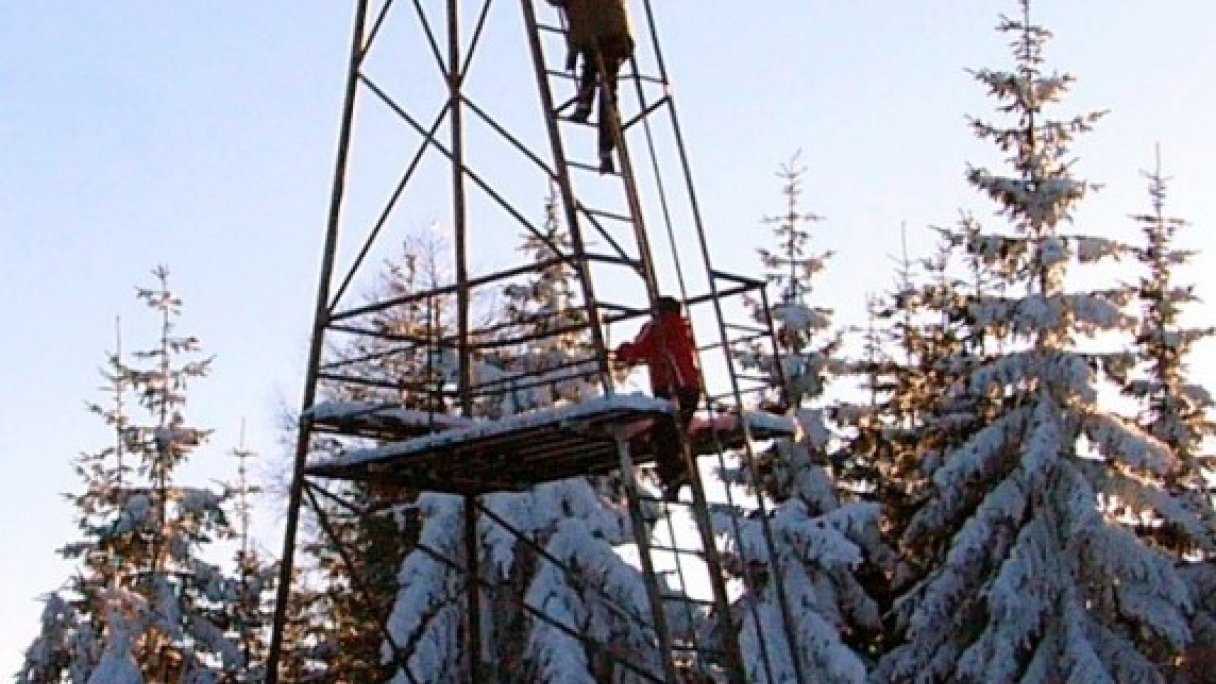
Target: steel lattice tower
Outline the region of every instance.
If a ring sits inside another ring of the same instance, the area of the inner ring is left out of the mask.
[[[658,670],[630,662],[628,653],[583,634],[573,635],[608,654],[637,680],[675,683],[687,667],[712,680],[742,684],[747,679],[737,636],[740,606],[724,569],[723,547],[738,546],[739,522],[715,530],[708,514],[713,497],[696,474],[700,458],[731,459],[754,469],[753,440],[785,434],[771,423],[751,422],[748,411],[781,379],[748,377],[737,368],[733,351],[744,345],[776,351],[772,324],[758,325],[745,315],[745,297],[767,306],[763,282],[714,269],[650,0],[632,0],[636,52],[621,74],[619,101],[610,125],[618,144],[618,172],[601,175],[595,160],[595,126],[572,121],[574,77],[562,67],[566,52],[562,15],[542,0],[356,0],[347,77],[289,502],[267,683],[278,683],[301,511],[308,507],[328,530],[318,500],[330,480],[354,480],[464,496],[467,591],[465,601],[468,674],[472,682],[495,681],[494,664],[483,659],[477,525],[488,518],[511,532],[511,524],[485,509],[480,497],[568,477],[619,473],[650,606],[646,624],[664,661]],[[622,395],[609,365],[609,340],[635,329],[650,315],[659,294],[679,295],[691,314],[709,393],[702,412],[711,428],[684,446],[693,473],[691,500],[669,505],[648,497],[636,476],[653,457],[631,440],[630,429],[670,409],[664,402]],[[495,420],[478,415],[478,404],[503,389],[500,379],[482,377],[477,368],[499,345],[523,343],[480,315],[478,307],[507,283],[557,262],[575,273],[580,322],[552,334],[582,334],[595,351],[590,361],[570,365],[561,376],[597,387],[597,397],[574,408]],[[397,296],[358,293],[404,232],[434,223],[448,234],[453,282]],[[401,305],[450,313],[453,331],[417,333],[381,329],[374,317]],[[412,377],[388,377],[369,369],[368,357],[341,351],[371,338],[383,343],[377,355],[420,355],[436,364]],[[672,628],[673,614],[713,614],[721,627],[714,651]],[[568,243],[554,243],[532,216],[539,197],[554,187]],[[769,573],[781,598],[782,634],[758,634],[765,668],[770,657],[765,646],[793,651],[791,621],[778,570]],[[375,445],[360,458],[325,462],[313,453],[318,436]],[[548,244],[553,263],[538,263],[513,253],[512,240],[521,233]],[[721,509],[760,516],[772,557],[764,500],[729,498]],[[409,419],[394,395],[428,393],[427,420]],[[337,387],[363,387],[367,401],[337,405],[325,401]],[[691,545],[670,526],[673,508],[695,529]],[[557,622],[540,607],[520,605],[533,619]],[[667,538],[651,512],[657,508],[667,520]],[[730,427],[716,427],[715,416],[735,417]],[[746,569],[734,573],[745,587],[753,578]],[[438,366],[456,371],[433,383]],[[675,592],[666,575],[680,578]],[[695,584],[709,594],[698,600]]]

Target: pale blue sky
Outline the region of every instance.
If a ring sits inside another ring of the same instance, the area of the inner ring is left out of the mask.
[[[0,512],[0,547],[9,558],[0,565],[0,678],[13,671],[37,628],[38,594],[54,589],[70,574],[54,550],[73,537],[71,510],[58,494],[76,489],[70,459],[106,444],[106,431],[82,409],[102,382],[97,370],[114,342],[114,317],[121,314],[128,347],[147,342],[154,331],[132,296],[156,263],[168,264],[187,306],[183,326],[217,356],[214,375],[190,391],[190,418],[216,430],[211,449],[191,471],[202,477],[229,477],[241,418],[248,421],[248,443],[268,461],[282,457],[278,415],[298,403],[327,198],[349,26],[349,3],[119,0],[49,4],[12,2],[0,4],[0,279],[0,389],[0,431],[11,483]],[[701,197],[721,252],[745,255],[768,238],[757,220],[781,207],[774,169],[800,147],[807,167],[807,207],[827,217],[816,243],[839,253],[821,284],[821,303],[838,308],[843,321],[857,321],[865,292],[886,288],[902,221],[925,247],[924,225],[951,223],[960,208],[991,211],[963,182],[964,163],[992,160],[991,150],[967,132],[964,115],[990,113],[991,103],[963,69],[1009,64],[1004,37],[992,31],[999,13],[1016,11],[1011,0],[825,2],[821,0],[702,0],[661,4],[661,28]],[[1160,142],[1172,187],[1170,209],[1197,224],[1182,237],[1187,246],[1210,250],[1215,181],[1212,121],[1215,5],[1208,0],[1072,0],[1040,3],[1036,17],[1058,36],[1048,52],[1050,64],[1079,76],[1068,109],[1111,108],[1097,132],[1076,144],[1079,174],[1106,186],[1077,215],[1077,230],[1122,237],[1135,234],[1125,216],[1148,206],[1139,170],[1153,165],[1153,145]],[[1216,256],[1207,252],[1192,273],[1202,295],[1216,299]],[[1198,378],[1216,388],[1216,364],[1201,366],[1211,346],[1196,361]],[[1195,322],[1216,323],[1209,305],[1194,310]]]

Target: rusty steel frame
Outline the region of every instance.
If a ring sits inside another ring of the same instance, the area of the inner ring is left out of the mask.
[[[710,292],[689,298],[681,272],[678,279],[687,304],[712,303],[720,340],[701,349],[722,348],[731,382],[730,395],[742,409],[742,393],[730,349],[740,338],[731,338],[721,302],[724,297],[756,291],[767,304],[764,282],[713,270],[705,229],[692,180],[690,162],[672,98],[667,93],[648,104],[642,83],[668,85],[667,70],[657,36],[651,0],[642,0],[659,71],[657,78],[640,74],[634,58],[631,79],[642,109],[626,121],[610,109],[630,216],[582,206],[574,192],[569,170],[586,166],[567,160],[556,116],[559,109],[550,89],[549,78],[567,75],[545,68],[539,33],[553,28],[538,26],[532,0],[520,0],[544,109],[552,166],[463,93],[462,83],[477,51],[493,0],[483,0],[468,46],[462,47],[458,0],[446,0],[446,42],[436,34],[419,0],[411,0],[433,57],[448,87],[448,96],[429,125],[422,124],[361,69],[388,17],[394,0],[385,0],[369,25],[369,0],[356,0],[345,90],[302,407],[305,411],[315,404],[319,381],[333,379],[397,389],[403,385],[338,374],[343,366],[375,360],[376,355],[323,363],[326,332],[457,349],[460,377],[452,393],[467,416],[479,390],[472,377],[472,356],[479,351],[537,340],[543,335],[522,335],[489,343],[473,337],[499,328],[474,329],[469,318],[472,289],[537,270],[536,264],[471,278],[467,266],[466,182],[475,186],[557,256],[547,262],[571,266],[580,285],[587,323],[567,326],[566,332],[589,331],[596,349],[606,350],[604,325],[650,314],[659,292],[641,201],[624,132],[638,124],[643,126],[658,187],[659,200],[669,236],[673,221],[655,154],[649,119],[666,108]],[[451,165],[452,210],[455,235],[456,284],[342,310],[338,308],[428,151],[438,151]],[[347,269],[339,275],[335,262],[357,97],[363,88],[422,138]],[[465,162],[464,112],[468,111],[557,184],[572,246],[561,250],[526,216]],[[314,429],[306,413],[298,427],[266,681],[277,684],[300,513],[305,499],[328,528],[315,492],[326,492],[308,483],[305,471]],[[368,329],[344,322],[425,298],[456,297],[457,335],[419,338]],[[628,267],[644,280],[649,303],[646,308],[599,302],[589,268],[595,262]],[[717,610],[729,633],[734,627],[700,477],[693,477],[693,517],[701,533]],[[636,480],[624,478],[647,581],[654,629],[661,647],[671,648],[662,601],[655,588]],[[478,604],[483,583],[475,567],[452,567],[468,575],[468,669],[473,682],[483,681]],[[475,495],[465,497],[465,545],[470,563],[477,563],[476,516],[488,514]],[[743,682],[743,668],[736,634],[725,637],[730,681]],[[791,615],[778,569],[773,573],[790,652],[796,653]],[[633,258],[606,226],[607,221],[630,222],[638,256]],[[596,371],[583,373],[584,377],[598,376],[601,390],[610,397],[614,391],[607,353],[600,353]],[[613,256],[587,253],[582,229],[584,225],[612,248]],[[618,437],[619,469],[631,473],[634,466],[626,441]],[[762,528],[774,563],[772,534],[762,498],[757,498]],[[742,460],[755,476],[755,456],[748,438]],[[671,683],[677,678],[670,652],[664,659],[664,677]],[[753,335],[775,340],[772,320]],[[536,545],[504,521],[495,521],[527,544]],[[607,648],[570,631],[570,635],[615,657]],[[523,606],[530,614],[568,631],[534,608]],[[451,135],[446,144],[437,135],[446,120]],[[402,659],[401,651],[381,624],[392,652]],[[792,658],[798,682],[806,682],[796,655]],[[344,553],[340,560],[353,566]]]

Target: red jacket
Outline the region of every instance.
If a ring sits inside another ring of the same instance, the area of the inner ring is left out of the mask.
[[[672,394],[680,390],[702,390],[701,375],[690,324],[681,314],[664,312],[643,327],[633,342],[623,344],[615,351],[617,360],[627,365],[648,364],[652,388],[655,393]]]

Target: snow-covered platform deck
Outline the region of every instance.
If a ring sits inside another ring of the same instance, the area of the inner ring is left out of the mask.
[[[450,421],[444,429],[431,420],[429,433],[373,448],[355,450],[330,460],[314,462],[306,469],[309,475],[401,486],[422,490],[472,494],[524,490],[538,483],[578,476],[607,474],[619,468],[616,436],[627,438],[635,466],[654,460],[646,437],[655,417],[671,414],[671,403],[643,395],[619,395],[593,399],[569,406],[527,413],[494,421],[475,421],[463,418],[435,417]],[[691,443],[696,454],[717,453],[720,448],[737,448],[743,444],[744,432],[736,414],[717,414],[712,420],[698,419],[690,426]],[[794,433],[794,420],[761,412],[744,414],[753,440],[790,436]],[[415,412],[369,411],[367,406],[348,404],[345,408],[362,414],[358,420],[390,418],[402,425],[417,423]],[[336,425],[342,419],[340,405],[326,407],[326,420]]]
[[[607,474],[619,466],[614,434],[671,412],[671,403],[642,395],[621,395],[593,399],[569,406],[527,413],[494,421],[467,421],[463,425],[375,448],[356,450],[333,459],[308,466],[309,475],[401,485],[423,490],[469,493],[522,490],[538,483],[581,475]]]
[[[320,431],[387,441],[400,441],[419,437],[440,431],[471,426],[475,424],[473,420],[457,416],[403,408],[398,405],[341,401],[317,403],[305,415],[312,420],[314,428]]]

